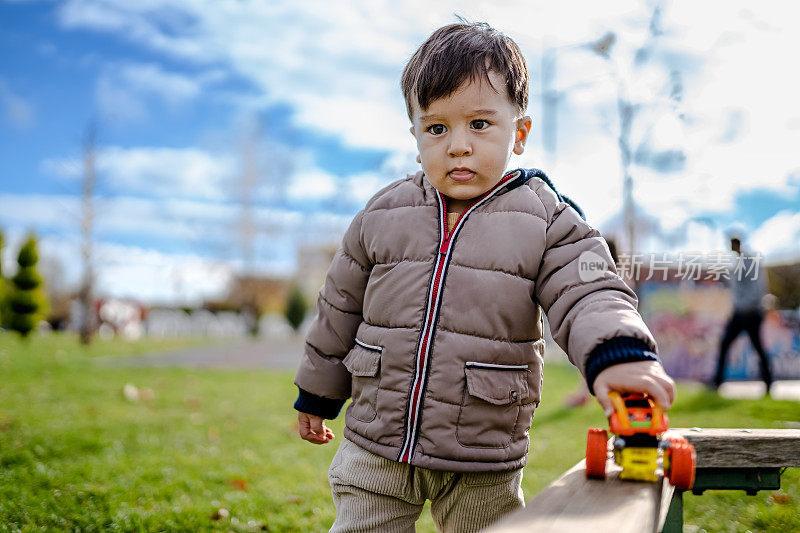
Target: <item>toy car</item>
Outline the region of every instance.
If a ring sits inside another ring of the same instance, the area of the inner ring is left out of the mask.
[[[659,472],[667,477],[672,485],[683,490],[691,489],[694,482],[696,458],[694,447],[683,438],[662,438],[669,427],[668,417],[654,401],[645,394],[633,393],[621,394],[613,390],[609,395],[615,409],[609,419],[609,427],[611,432],[616,435],[613,441],[613,454],[615,462],[623,468],[619,477],[626,480],[659,481]],[[594,478],[605,478],[606,461],[608,457],[608,438],[606,430],[598,428],[590,428],[588,434],[586,456],[586,476]]]

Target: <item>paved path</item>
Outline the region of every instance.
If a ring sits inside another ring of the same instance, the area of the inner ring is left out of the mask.
[[[303,337],[263,338],[251,340],[234,339],[226,340],[214,345],[190,347],[173,351],[123,357],[116,356],[99,358],[97,364],[114,367],[141,366],[164,367],[176,366],[196,368],[244,368],[291,370],[296,370],[303,350]],[[764,393],[764,382],[724,382],[719,391],[720,395],[727,398],[749,399],[762,397]],[[771,394],[774,399],[787,399],[800,401],[800,380],[777,381],[773,386]]]
[[[103,366],[122,367],[138,366],[168,367],[175,366],[197,368],[248,368],[293,370],[297,368],[303,348],[303,338],[299,336],[296,338],[258,339],[248,340],[237,339],[225,340],[219,343],[207,346],[197,346],[171,351],[119,357],[119,356],[98,358],[98,364]]]
[[[738,382],[724,382],[720,387],[719,394],[725,398],[748,399],[757,399],[763,397],[765,393],[765,384],[760,381],[740,381]],[[783,380],[774,382],[770,392],[772,398],[779,400],[791,400],[800,401],[800,380]]]

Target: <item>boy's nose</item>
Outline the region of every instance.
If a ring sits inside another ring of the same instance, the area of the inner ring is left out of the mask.
[[[455,133],[451,135],[448,153],[454,157],[460,157],[471,154],[471,146],[466,135]]]

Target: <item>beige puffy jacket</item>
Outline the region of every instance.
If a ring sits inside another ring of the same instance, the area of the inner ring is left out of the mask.
[[[421,172],[390,184],[374,196],[352,222],[332,262],[318,300],[318,313],[306,337],[305,351],[294,382],[302,391],[295,408],[306,413],[309,398],[327,399],[341,406],[346,398],[353,397],[346,411],[345,438],[381,456],[427,468],[453,471],[502,470],[525,466],[532,416],[541,396],[544,346],[541,308],[546,312],[554,339],[567,353],[571,362],[585,374],[587,359],[602,342],[620,338],[643,348],[627,352],[616,350],[603,365],[629,360],[655,359],[656,344],[637,311],[635,295],[616,273],[605,241],[550,186],[530,172],[520,169],[508,173],[497,185],[467,208],[451,231],[447,231],[446,201]],[[586,259],[604,263],[602,270],[586,273]]]

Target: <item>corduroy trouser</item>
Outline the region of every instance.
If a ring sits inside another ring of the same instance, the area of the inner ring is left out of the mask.
[[[344,438],[332,461],[329,471],[329,480],[337,513],[331,532],[413,532],[426,500],[431,500],[431,511],[436,528],[442,532],[465,533],[478,531],[496,521],[504,515],[525,505],[521,488],[522,469],[494,472],[459,473],[431,470],[383,458],[358,446]]]

